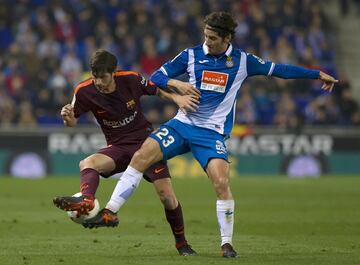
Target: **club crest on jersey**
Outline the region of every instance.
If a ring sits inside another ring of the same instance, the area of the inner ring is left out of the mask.
[[[136,104],[134,99],[131,100],[127,102],[126,101],[126,106],[128,110],[133,110],[134,109]]]
[[[225,64],[226,64],[227,67],[230,68],[234,66],[234,63],[231,56],[228,56]]]

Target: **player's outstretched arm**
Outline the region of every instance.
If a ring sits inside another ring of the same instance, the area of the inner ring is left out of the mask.
[[[324,82],[322,89],[331,92],[333,88],[334,84],[338,82],[335,78],[321,71],[288,64],[276,64],[270,61],[265,61],[258,57],[252,54],[248,54],[246,59],[247,63],[247,70],[248,76],[263,75],[273,76],[278,77],[284,79],[297,79],[301,78],[310,79],[318,79]]]
[[[324,82],[323,86],[322,84],[322,89],[331,92],[333,88],[334,84],[338,82],[335,78],[323,72],[318,70],[314,70],[301,67],[292,65],[276,64],[273,71],[272,75],[278,77],[288,79],[297,79],[301,78],[314,79],[318,79]]]
[[[74,115],[74,113],[73,106],[70,104],[68,104],[64,106],[63,107],[61,110],[61,114],[64,124],[68,127],[73,127],[77,124],[77,120]]]
[[[181,95],[174,93],[170,93],[161,89],[158,88],[157,93],[161,98],[175,102],[182,111],[186,113],[187,111],[191,111],[195,112],[197,110],[199,102],[199,97],[194,95]]]

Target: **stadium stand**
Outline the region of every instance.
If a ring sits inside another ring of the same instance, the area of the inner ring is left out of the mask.
[[[322,10],[323,1],[310,1],[284,0],[280,1],[250,0],[237,1],[223,0],[182,1],[156,0],[141,1],[137,0],[78,1],[72,0],[56,1],[34,0],[20,1],[15,5],[6,0],[0,7],[0,126],[59,126],[63,124],[59,114],[60,108],[71,100],[73,88],[77,83],[89,74],[88,59],[94,50],[101,47],[115,53],[119,60],[119,68],[139,71],[147,77],[164,62],[185,48],[201,43],[202,20],[205,15],[212,11],[223,10],[232,12],[238,21],[237,33],[233,44],[263,58],[282,63],[289,63],[322,70],[338,77],[335,59],[334,37],[328,18]],[[314,125],[360,125],[360,115],[359,104],[353,98],[350,84],[344,76],[332,95],[320,91],[321,82],[308,80],[286,81],[274,78],[255,78],[248,81],[238,96],[236,123],[252,125],[273,125],[283,128],[295,129],[307,124]],[[159,99],[146,98],[143,103],[150,122],[160,123],[174,115],[176,108],[170,104],[159,104]],[[92,123],[92,117],[86,117],[80,122],[84,124]],[[347,13],[345,5],[343,12]]]

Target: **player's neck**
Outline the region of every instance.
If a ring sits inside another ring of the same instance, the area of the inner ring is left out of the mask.
[[[112,81],[109,86],[109,93],[111,93],[115,91],[116,89],[116,83],[114,78],[113,77]]]
[[[224,55],[226,52],[230,44],[227,44],[222,47],[221,48],[218,52],[215,52],[217,53],[212,55],[218,58]]]

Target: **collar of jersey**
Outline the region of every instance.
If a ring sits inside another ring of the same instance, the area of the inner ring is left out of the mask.
[[[231,42],[228,48],[225,53],[226,56],[230,56],[231,53],[233,48]],[[203,42],[203,46],[202,46],[204,54],[207,55],[209,54],[208,48],[206,44],[204,43]]]

